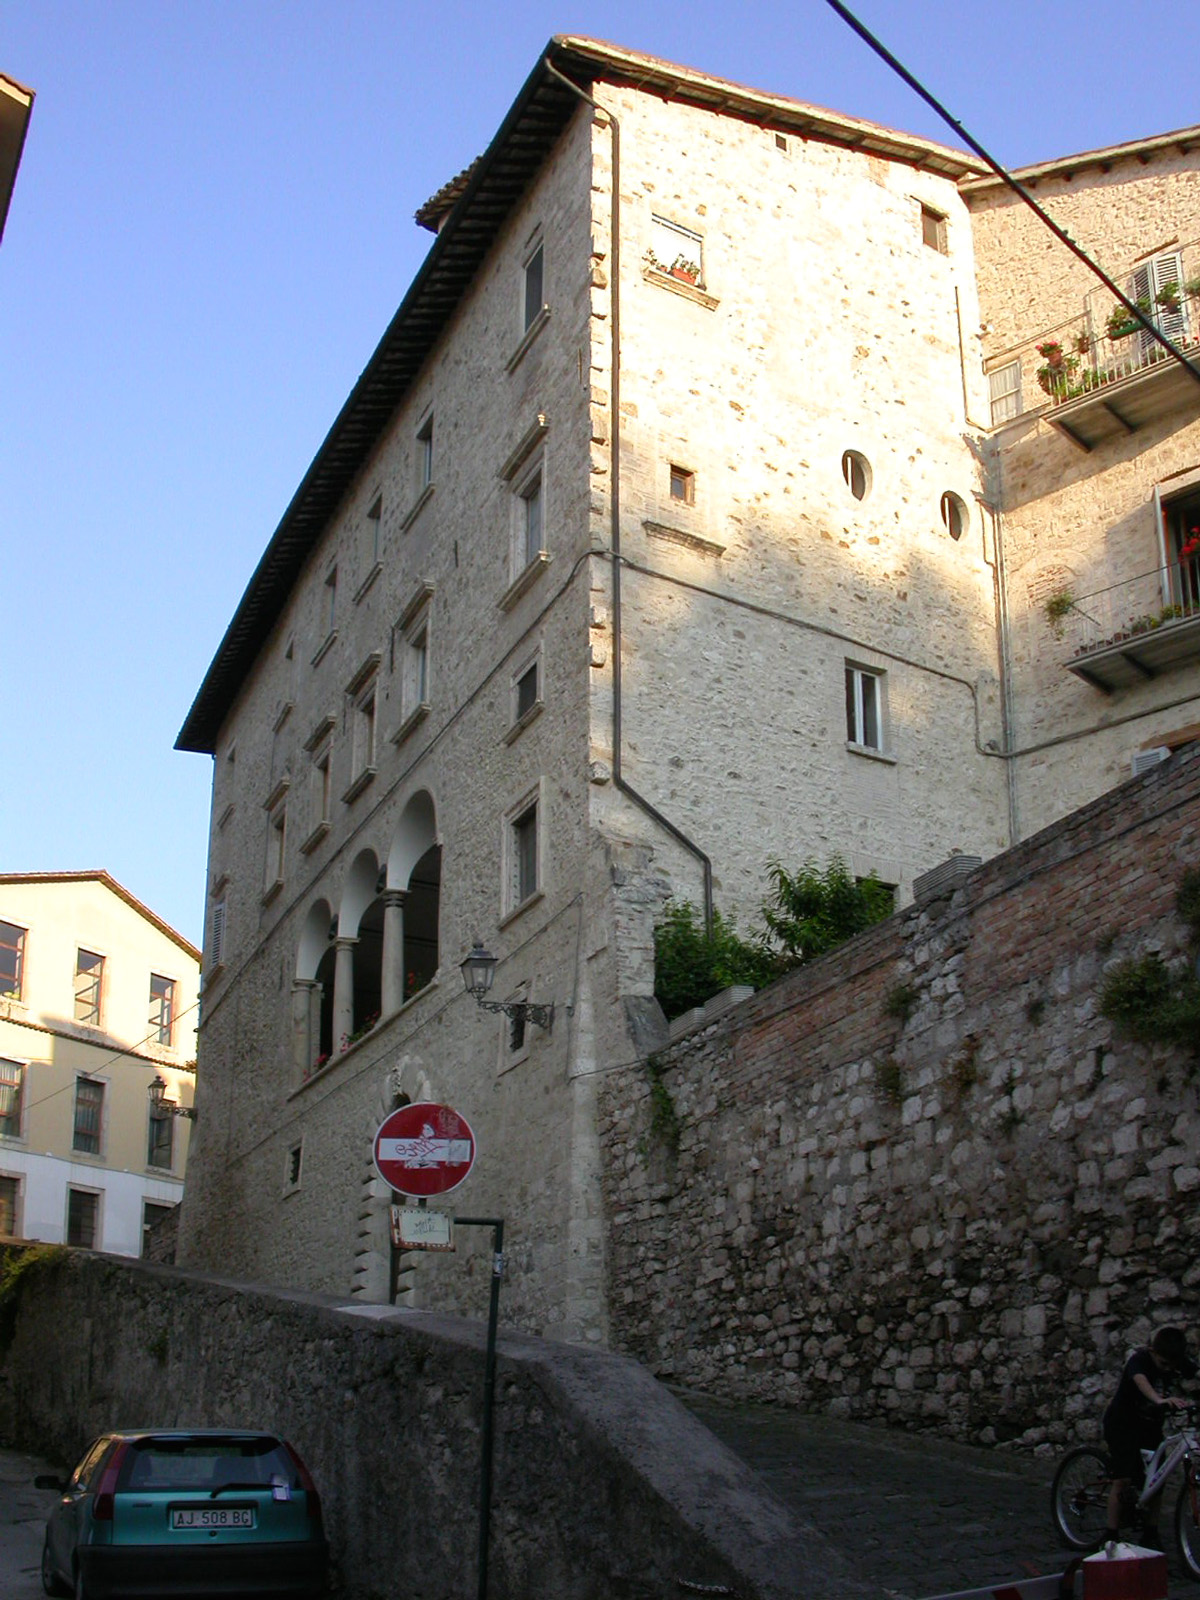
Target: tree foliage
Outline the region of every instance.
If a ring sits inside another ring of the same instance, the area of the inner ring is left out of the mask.
[[[768,865],[771,892],[761,906],[762,926],[741,937],[733,921],[714,911],[712,933],[706,933],[702,916],[689,901],[669,901],[655,930],[655,994],[669,1019],[703,1003],[724,988],[742,983],[759,989],[784,972],[828,952],[893,912],[892,892],[874,875],[856,881],[838,856],[822,871],[810,860],[793,875],[775,860]]]

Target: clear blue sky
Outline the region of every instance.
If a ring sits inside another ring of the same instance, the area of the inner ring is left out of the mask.
[[[484,148],[552,32],[587,33],[752,85],[949,141],[949,133],[820,0],[474,3],[411,4],[399,0],[1,0],[0,69],[39,93],[0,257],[0,871],[105,868],[188,937],[201,939],[210,760],[173,751],[173,741],[259,555],[431,242],[411,221],[415,207]],[[859,0],[858,13],[1002,161],[1018,165],[1197,122],[1194,64],[1200,59],[1200,5],[1155,10],[1101,0]]]

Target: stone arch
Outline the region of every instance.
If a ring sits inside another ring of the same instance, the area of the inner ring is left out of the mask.
[[[301,1078],[309,1075],[323,1058],[327,1059],[332,1050],[333,1013],[336,951],[333,940],[336,929],[329,901],[321,897],[310,908],[305,918],[297,948],[293,1000],[293,1061]]]
[[[381,898],[384,876],[374,851],[366,848],[355,857],[344,885],[338,920],[339,939],[354,939],[352,991],[346,1034],[352,1037],[379,1019],[382,1011],[381,983],[384,933],[384,904]]]
[[[426,986],[437,973],[440,956],[439,922],[440,915],[441,847],[437,834],[435,801],[428,790],[420,790],[409,799],[396,825],[389,850],[387,866],[387,887],[403,896],[403,927],[400,975],[403,998],[407,999]]]

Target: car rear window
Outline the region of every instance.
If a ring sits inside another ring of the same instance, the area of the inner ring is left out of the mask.
[[[276,1438],[265,1436],[239,1439],[151,1439],[133,1442],[122,1468],[118,1489],[210,1491],[230,1485],[265,1486],[283,1482],[296,1489],[295,1467],[291,1457]]]

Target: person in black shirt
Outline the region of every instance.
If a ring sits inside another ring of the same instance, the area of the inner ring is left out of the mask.
[[[1177,1376],[1194,1378],[1197,1368],[1188,1353],[1185,1332],[1179,1327],[1163,1327],[1153,1335],[1150,1346],[1136,1350],[1127,1360],[1116,1393],[1104,1413],[1103,1432],[1113,1464],[1114,1477],[1108,1501],[1106,1540],[1118,1538],[1122,1495],[1132,1483],[1140,1490],[1146,1476],[1140,1450],[1154,1450],[1162,1439],[1164,1414],[1167,1409],[1186,1406],[1187,1402],[1169,1394],[1171,1380]],[[1158,1518],[1161,1492],[1141,1509],[1140,1537],[1143,1543],[1158,1549]]]

